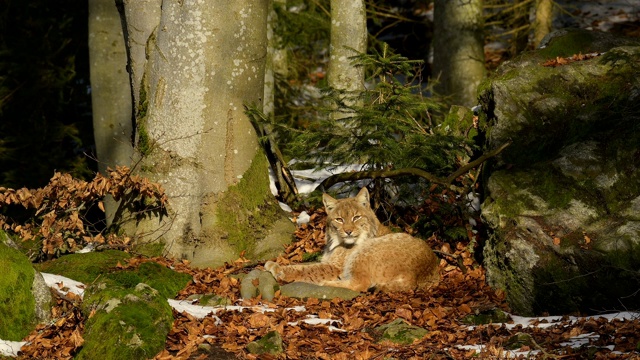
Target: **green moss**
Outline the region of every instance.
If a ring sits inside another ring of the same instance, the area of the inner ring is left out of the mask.
[[[153,262],[144,262],[137,269],[119,270],[106,273],[86,290],[82,308],[86,316],[95,310],[94,315],[86,321],[85,345],[76,359],[94,359],[96,354],[101,354],[101,359],[142,359],[151,358],[164,348],[165,340],[173,322],[172,311],[166,300],[175,296],[191,279],[191,275],[179,273]]]
[[[229,305],[233,305],[233,301],[228,298],[222,297],[218,295],[214,294],[206,294],[199,297],[199,304],[203,306],[212,306]]]
[[[2,326],[0,326],[0,339],[19,341],[31,331],[36,322],[35,313],[35,300],[31,291],[31,287],[33,283],[35,272],[31,265],[30,261],[20,252],[0,242],[0,268],[4,270],[0,278],[0,318],[2,322]]]
[[[282,211],[270,193],[266,159],[262,151],[257,151],[250,167],[245,173],[239,183],[230,187],[222,196],[218,203],[216,214],[221,230],[225,233],[228,243],[240,252],[246,249],[250,254],[255,244],[255,239],[261,239],[265,237],[267,231],[276,221],[282,217]]]
[[[505,261],[504,254],[507,254],[511,249],[510,245],[501,239],[514,238],[510,234],[514,231],[513,224],[508,224],[507,228],[490,234],[484,253],[485,265],[488,270],[487,277],[492,287],[502,290],[506,293],[508,302],[510,307],[516,314],[526,316],[532,316],[533,312],[531,306],[532,296],[530,292],[532,281],[531,277],[519,272],[518,269],[511,267],[512,262]]]
[[[105,360],[118,359],[145,359],[152,358],[164,348],[165,340],[173,322],[172,311],[165,298],[161,295],[146,288],[135,290],[109,289],[108,293],[100,290],[93,292],[91,288],[87,291],[94,294],[87,299],[89,307],[99,309],[92,317],[87,320],[85,327],[85,344],[75,359],[96,359],[96,354],[100,354],[100,358]],[[119,298],[122,302],[118,304],[108,312],[104,308],[107,299]],[[117,297],[110,297],[115,293],[119,293]]]
[[[149,285],[160,292],[160,294],[166,298],[172,298],[176,296],[178,292],[186,286],[192,279],[191,275],[174,271],[154,262],[147,262],[140,265],[137,272],[143,282]]]
[[[152,146],[152,141],[142,121],[139,121],[138,124],[137,129],[138,141],[135,147],[142,156],[147,156],[151,154]]]
[[[461,320],[462,323],[473,325],[477,325],[495,323],[507,323],[510,319],[509,315],[503,311],[499,309],[493,309],[477,314],[472,314],[468,315]]]
[[[412,344],[415,340],[420,339],[426,335],[428,331],[422,328],[408,324],[403,319],[397,319],[392,322],[378,327],[376,330],[382,333],[380,341],[388,341],[399,344],[406,344],[404,345]]]
[[[156,257],[164,255],[164,248],[165,246],[164,242],[159,240],[158,242],[148,242],[140,244],[135,244],[134,247],[135,252],[142,254],[149,257]]]
[[[99,277],[115,268],[118,262],[124,263],[126,259],[130,259],[131,255],[122,251],[110,250],[105,251],[85,253],[81,254],[71,254],[63,256],[57,259],[34,265],[38,271],[57,274],[88,284],[93,282]]]
[[[541,55],[548,59],[559,57],[565,57],[580,53],[586,53],[590,52],[591,45],[595,37],[590,32],[584,31],[576,32],[569,35],[562,36],[552,39],[548,45],[543,49],[538,51]]]
[[[311,262],[320,261],[321,258],[323,253],[322,251],[317,251],[319,252],[315,252],[307,253],[308,252],[303,253],[302,258],[302,262]]]
[[[260,355],[265,354],[277,355],[283,352],[283,344],[281,335],[276,331],[272,331],[264,335],[261,339],[247,344],[246,349],[252,354]]]

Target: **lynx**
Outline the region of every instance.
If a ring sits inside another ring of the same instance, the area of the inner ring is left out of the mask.
[[[326,194],[322,196],[327,214],[326,243],[321,263],[281,266],[274,262],[267,262],[264,267],[277,278],[286,281],[304,281],[322,285],[342,287],[358,291],[365,291],[374,288],[384,291],[403,291],[418,288],[427,288],[439,282],[438,259],[426,243],[405,233],[391,233],[389,229],[380,223],[369,204],[369,194],[366,188],[362,188],[356,197],[337,200]]]

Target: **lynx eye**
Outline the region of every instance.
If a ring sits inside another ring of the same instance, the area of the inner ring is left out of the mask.
[[[333,220],[341,224],[344,222],[343,218],[336,218]]]
[[[361,216],[359,215],[357,215],[353,217],[352,221],[354,221],[354,222],[359,220],[360,218],[361,220]]]

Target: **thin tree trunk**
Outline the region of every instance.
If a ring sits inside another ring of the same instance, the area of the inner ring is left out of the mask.
[[[331,0],[331,25],[330,48],[330,62],[329,60],[327,79],[330,87],[341,90],[354,91],[364,91],[364,68],[354,66],[349,58],[360,53],[366,53],[367,46],[366,8],[363,0]]]
[[[554,3],[553,0],[538,0],[536,5],[535,12],[534,33],[533,40],[535,47],[538,47],[540,43],[543,39],[551,30],[552,23],[553,17],[553,7]]]
[[[476,91],[478,85],[485,75],[483,41],[483,16],[481,0],[436,0],[434,11],[434,45],[433,78],[438,79],[437,91],[442,94],[452,96],[452,103],[470,107],[477,104]]]
[[[92,104],[93,125],[99,171],[104,174],[108,166],[113,168],[117,165],[130,165],[133,152],[132,139],[132,113],[131,92],[129,78],[126,68],[127,58],[120,16],[113,0],[89,0],[89,39],[90,73]],[[105,200],[106,222],[110,224],[118,205],[111,197]]]

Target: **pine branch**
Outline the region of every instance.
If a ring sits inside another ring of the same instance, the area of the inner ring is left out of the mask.
[[[354,181],[366,179],[393,178],[403,176],[418,176],[432,183],[447,186],[451,184],[456,178],[464,174],[473,168],[478,166],[489,159],[498,155],[512,143],[510,141],[497,148],[481,156],[477,159],[460,168],[446,178],[441,178],[419,168],[406,168],[391,170],[360,171],[354,172],[336,174],[329,177],[320,184],[319,190],[324,191],[337,183],[349,181]]]

